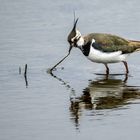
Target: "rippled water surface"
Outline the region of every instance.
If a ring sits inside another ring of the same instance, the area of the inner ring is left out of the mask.
[[[52,140],[59,139],[63,140],[67,139],[82,140],[87,139],[124,140],[140,139],[140,72],[140,56],[139,52],[132,54],[128,59],[130,73],[128,76],[124,75],[124,68],[123,64],[114,64],[110,65],[111,76],[104,75],[105,69],[103,65],[93,63],[86,59],[78,49],[73,49],[71,55],[50,75],[45,71],[55,64],[67,53],[68,49],[67,36],[72,27],[73,21],[73,10],[75,10],[79,20],[78,27],[82,34],[93,32],[105,32],[119,35],[129,39],[133,39],[140,40],[140,4],[139,0],[116,0],[99,0],[87,1],[81,0],[77,1],[71,0],[72,1],[32,0],[5,0],[1,0],[0,9],[0,140]],[[25,64],[27,64],[27,75],[25,79],[24,72]]]

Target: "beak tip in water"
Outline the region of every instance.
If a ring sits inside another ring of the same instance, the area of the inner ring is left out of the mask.
[[[50,68],[48,68],[46,72],[49,74],[53,73],[52,72],[52,69]]]
[[[52,74],[52,72],[56,67],[58,65],[63,61],[69,56],[72,49],[72,46],[70,46],[68,54],[55,65],[51,68],[47,69],[47,73]]]
[[[52,71],[58,70],[55,68],[49,68],[45,71],[49,74],[52,74]]]

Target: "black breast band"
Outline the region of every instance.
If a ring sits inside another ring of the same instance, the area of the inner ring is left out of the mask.
[[[82,47],[82,51],[85,56],[88,56],[90,51],[91,42],[89,42],[83,46]]]

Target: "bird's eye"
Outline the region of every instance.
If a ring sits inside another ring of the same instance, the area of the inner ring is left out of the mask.
[[[77,42],[77,38],[76,39],[75,37],[74,42]]]
[[[77,38],[76,39],[75,37],[74,42],[76,42],[81,38],[79,37]]]

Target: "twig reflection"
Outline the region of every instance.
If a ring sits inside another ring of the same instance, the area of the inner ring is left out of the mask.
[[[71,87],[71,85],[66,82],[61,78],[58,77],[53,73],[52,72],[50,73],[49,74],[60,82],[64,85],[66,85],[64,86],[71,90],[71,93],[74,94],[75,94],[75,90]]]
[[[25,83],[27,89],[28,86],[28,82],[27,75],[24,75]]]
[[[27,64],[25,64],[25,68],[24,75],[25,80],[26,88],[28,87],[28,83],[27,74]]]

